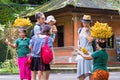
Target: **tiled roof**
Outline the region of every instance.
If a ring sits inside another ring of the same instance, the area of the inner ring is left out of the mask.
[[[80,7],[91,8],[106,9],[110,9],[114,10],[115,9],[114,5],[109,1],[111,0],[53,0],[49,1],[49,2],[44,4],[40,6],[34,10],[30,12],[27,14],[26,15],[26,16],[30,16],[35,14],[35,13],[40,11],[41,12],[49,12],[50,11],[59,9],[64,7],[69,4],[70,5],[72,5],[76,7]],[[120,9],[120,2],[118,6]]]

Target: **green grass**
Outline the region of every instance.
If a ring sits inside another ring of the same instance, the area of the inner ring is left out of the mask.
[[[18,74],[19,72],[18,68],[16,66],[12,71],[9,69],[4,68],[0,69],[0,74]]]

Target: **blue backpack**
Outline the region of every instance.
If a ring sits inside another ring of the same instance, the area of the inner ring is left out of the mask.
[[[34,27],[31,31],[31,36],[34,36]],[[35,24],[38,25],[40,28],[40,32],[42,29],[42,28],[40,24]]]

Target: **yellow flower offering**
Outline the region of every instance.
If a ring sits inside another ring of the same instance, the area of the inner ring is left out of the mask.
[[[16,27],[31,27],[32,25],[31,20],[30,22],[29,18],[20,18],[18,17],[14,22],[13,26]]]
[[[94,26],[91,27],[91,36],[97,38],[109,38],[113,35],[112,28],[106,23],[104,23],[96,22]]]
[[[88,54],[88,50],[87,52],[86,48],[81,48],[81,50],[84,54]]]

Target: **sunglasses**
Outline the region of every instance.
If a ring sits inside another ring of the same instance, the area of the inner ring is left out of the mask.
[[[42,20],[45,20],[45,18],[41,17]]]

